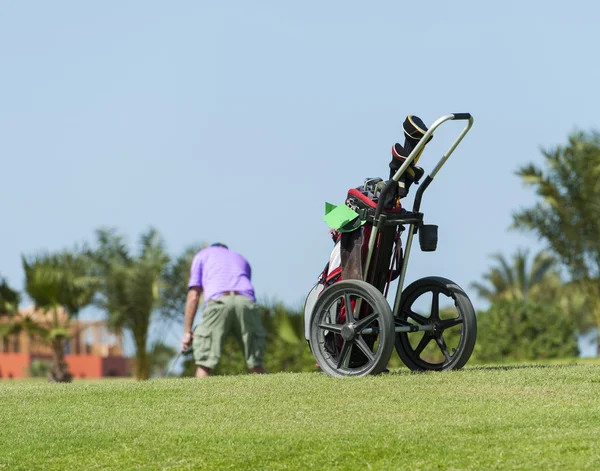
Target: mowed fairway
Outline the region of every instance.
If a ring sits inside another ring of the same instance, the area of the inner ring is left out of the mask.
[[[317,373],[224,377],[205,379],[166,379],[137,383],[130,381],[111,381],[63,385],[34,382],[0,383],[0,469],[18,470],[41,469],[239,469],[341,469],[418,470],[497,469],[600,469],[600,364],[465,368],[457,372],[414,374],[401,370],[377,377],[336,380]]]

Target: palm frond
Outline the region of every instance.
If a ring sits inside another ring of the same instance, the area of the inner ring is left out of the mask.
[[[543,176],[543,172],[537,167],[532,164],[529,164],[520,168],[516,173],[516,175],[520,176],[522,180],[525,185],[533,185],[538,183],[542,180]]]
[[[510,287],[514,285],[515,281],[513,270],[506,258],[501,254],[495,254],[491,257],[496,260],[499,266],[500,267],[496,270],[505,283],[505,285]]]
[[[532,269],[529,275],[529,285],[532,286],[538,284],[547,276],[549,272],[555,268],[557,262],[554,256],[550,254],[546,251],[540,251],[535,257],[533,263]]]
[[[20,294],[16,291],[10,288],[5,278],[0,277],[0,314],[8,314],[15,313],[18,309],[19,304],[20,300]]]
[[[488,301],[493,302],[496,298],[496,293],[481,283],[477,282],[473,282],[469,285],[473,290],[477,292],[477,296]]]
[[[514,273],[514,282],[512,286],[513,296],[516,299],[520,299],[527,300],[528,292],[529,288],[527,272],[527,262],[529,251],[526,249],[518,249],[513,258],[513,266],[512,270]]]

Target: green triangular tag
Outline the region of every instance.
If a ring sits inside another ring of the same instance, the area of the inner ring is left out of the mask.
[[[326,202],[326,212],[328,208],[329,210],[324,217],[324,221],[328,224],[330,228],[336,230],[340,230],[344,226],[350,222],[356,219],[359,215],[353,210],[344,204],[339,205],[329,209]]]
[[[326,215],[332,211],[334,208],[335,210],[336,205],[326,202],[325,203],[325,213]]]

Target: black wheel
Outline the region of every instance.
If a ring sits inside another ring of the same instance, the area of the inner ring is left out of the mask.
[[[325,289],[321,294],[314,307],[310,329],[310,344],[316,360],[322,371],[333,377],[356,376],[365,376],[369,374],[377,374],[384,370],[391,356],[394,346],[394,319],[389,305],[383,295],[373,286],[361,280],[343,280]]]
[[[412,326],[413,332],[397,332],[395,343],[396,350],[402,361],[412,370],[418,371],[429,370],[441,371],[462,368],[471,356],[476,341],[477,327],[475,311],[466,293],[455,283],[447,279],[439,277],[426,277],[416,281],[403,290],[399,312],[395,319],[396,326]],[[416,330],[415,326],[424,326],[426,330]]]

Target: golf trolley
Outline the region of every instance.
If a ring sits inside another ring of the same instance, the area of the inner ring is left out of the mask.
[[[428,129],[419,118],[410,115],[404,123],[405,144],[392,147],[391,180],[369,179],[360,187],[349,190],[345,204],[337,207],[327,206],[335,247],[329,262],[307,297],[305,305],[305,335],[318,366],[331,377],[376,375],[386,369],[394,348],[405,365],[412,370],[449,370],[463,367],[471,355],[475,344],[477,327],[474,309],[466,293],[454,282],[442,277],[424,277],[403,288],[413,238],[417,233],[422,251],[434,251],[437,246],[437,226],[424,224],[420,209],[423,193],[472,126],[474,118],[468,113],[455,113],[440,117]],[[412,211],[405,210],[400,203],[412,183],[418,183],[424,171],[415,165],[427,143],[441,124],[451,120],[466,120],[467,124],[445,154],[421,184],[416,192]],[[392,310],[386,298],[389,287],[395,279],[399,281]],[[404,251],[400,240],[407,225],[408,229]]]

